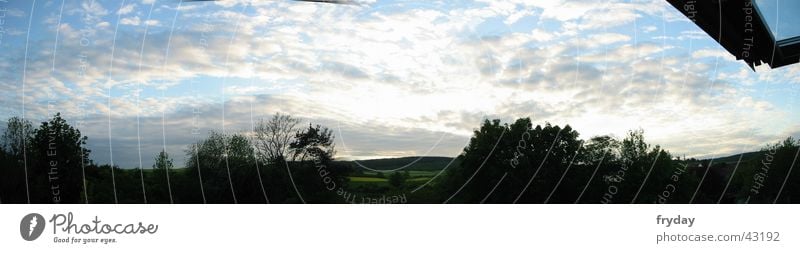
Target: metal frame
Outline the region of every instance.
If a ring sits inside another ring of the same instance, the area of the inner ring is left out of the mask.
[[[790,38],[776,42],[764,20],[754,0],[665,0],[697,25],[737,59],[745,61],[750,68],[754,70],[756,66],[766,63],[772,68],[776,68],[800,62],[800,37]]]

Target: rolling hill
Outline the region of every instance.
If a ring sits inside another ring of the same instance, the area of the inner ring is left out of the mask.
[[[341,163],[348,165],[357,170],[369,170],[364,168],[365,167],[373,170],[382,171],[388,171],[400,169],[412,171],[438,171],[444,169],[450,164],[450,166],[457,166],[461,163],[455,158],[449,157],[420,157],[416,156],[414,157],[388,158],[380,159],[359,160],[349,161],[338,161]]]

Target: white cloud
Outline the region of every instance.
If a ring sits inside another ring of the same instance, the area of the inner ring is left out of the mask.
[[[630,36],[617,33],[604,33],[600,34],[593,34],[588,36],[589,41],[589,45],[596,46],[602,46],[610,44],[618,43],[623,42],[627,42],[631,40]]]
[[[109,27],[111,23],[103,21],[105,22],[103,22],[97,23],[96,27],[100,29],[104,29]]]
[[[120,8],[117,12],[118,15],[125,15],[131,13],[135,9],[136,5],[135,3],[130,3],[132,4],[128,4]]]
[[[226,108],[226,129],[248,129],[251,103],[257,117],[280,111],[341,128],[347,141],[347,156],[419,155],[443,133],[450,136],[440,155],[455,155],[483,117],[507,118],[532,117],[538,123],[572,124],[586,138],[598,134],[622,134],[629,129],[643,127],[652,141],[680,154],[699,155],[730,152],[743,143],[755,145],[797,124],[777,124],[770,130],[761,124],[790,113],[772,102],[753,95],[740,83],[782,80],[797,82],[798,67],[774,71],[770,80],[761,80],[744,67],[731,71],[721,68],[717,77],[711,76],[713,59],[720,58],[721,66],[737,63],[723,51],[699,44],[711,40],[695,29],[670,28],[669,44],[636,34],[632,31],[654,32],[654,22],[671,22],[667,3],[568,1],[485,1],[486,7],[471,6],[449,10],[410,7],[396,11],[390,7],[342,6],[259,1],[243,10],[244,2],[231,1],[201,8],[180,9],[178,27],[171,36],[161,24],[171,24],[171,19],[124,17],[119,24],[137,26],[143,23],[155,27],[143,42],[142,28],[122,27],[116,39],[108,21],[96,22],[92,48],[79,46],[80,29],[63,29],[59,52],[81,52],[87,56],[86,75],[78,75],[82,63],[77,57],[57,57],[58,75],[51,73],[52,58],[44,51],[29,61],[28,90],[48,90],[65,98],[58,106],[73,118],[86,111],[94,124],[88,124],[86,131],[91,136],[108,136],[104,121],[109,113],[114,121],[113,135],[120,146],[135,137],[130,129],[138,112],[147,126],[159,125],[162,111],[168,116],[170,146],[176,153],[193,139],[185,125],[191,124],[193,107],[201,108],[204,131],[221,127],[221,107]],[[47,94],[31,92],[25,93],[30,115],[47,115],[46,108],[39,105]],[[515,26],[498,28],[500,34],[481,34],[480,24],[493,18]],[[6,102],[21,101],[19,92],[1,97]],[[100,15],[108,14],[99,4],[85,7]],[[526,15],[534,15],[539,23],[519,24]],[[689,52],[682,39],[693,39],[695,51]],[[15,76],[10,69],[3,66],[0,77]],[[148,136],[160,136],[160,128],[148,130]],[[205,90],[201,97],[193,97],[193,89]],[[117,12],[127,14],[135,10],[126,6]],[[112,96],[110,110],[107,102],[110,87]],[[109,53],[115,40],[113,57]],[[705,140],[711,137],[727,141]],[[156,145],[162,140],[149,139]],[[169,56],[165,59],[168,40]]]
[[[160,21],[159,20],[149,19],[145,21],[145,24],[149,26],[158,26],[160,25]]]
[[[26,16],[26,12],[22,10],[14,8],[12,9],[6,9],[4,10],[4,14],[11,17],[22,17]]]
[[[514,12],[510,15],[504,20],[504,23],[508,25],[513,24],[520,20],[522,18],[534,14],[534,10],[520,10]]]
[[[120,24],[125,25],[137,26],[140,25],[141,21],[139,17],[137,16],[131,18],[129,17],[123,18],[120,20]]]
[[[732,61],[736,61],[734,60],[736,59],[727,52],[722,49],[700,49],[693,52],[692,53],[692,57],[697,59],[704,58],[713,58],[718,57],[728,59]]]

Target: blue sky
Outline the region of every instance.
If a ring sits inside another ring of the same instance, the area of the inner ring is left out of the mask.
[[[773,34],[773,37],[778,41],[798,36],[800,36],[800,27],[796,25],[800,20],[797,14],[800,9],[800,2],[796,1],[776,0],[755,0],[756,6],[759,10],[763,18]]]
[[[0,52],[0,100],[0,119],[24,115],[36,123],[59,111],[88,137],[93,161],[126,167],[151,166],[154,155],[165,147],[180,166],[187,145],[205,136],[211,130],[247,133],[254,123],[277,112],[293,114],[307,123],[322,124],[335,130],[340,159],[425,155],[457,156],[482,119],[530,117],[537,123],[571,124],[586,138],[604,134],[622,136],[628,129],[643,128],[650,143],[657,143],[678,155],[704,157],[724,155],[757,149],[772,141],[800,134],[800,116],[797,111],[800,68],[796,65],[772,70],[762,66],[755,72],[737,61],[663,0],[635,1],[360,1],[358,5],[315,4],[286,1],[231,1],[182,3],[170,0],[83,1],[0,1]]]

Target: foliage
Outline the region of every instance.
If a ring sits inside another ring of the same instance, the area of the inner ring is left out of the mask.
[[[301,121],[288,115],[277,113],[270,120],[266,121],[262,119],[254,128],[255,137],[253,142],[260,158],[269,163],[277,163],[283,161],[289,151],[289,146],[292,142],[293,137],[297,125]]]
[[[488,119],[475,131],[468,144],[457,158],[421,158],[381,159],[361,162],[380,171],[354,170],[355,162],[335,161],[335,144],[332,131],[320,125],[309,124],[307,128],[297,129],[298,120],[288,115],[277,114],[268,121],[262,121],[249,138],[243,134],[213,132],[186,148],[186,168],[176,168],[170,154],[163,150],[155,154],[152,168],[123,169],[112,165],[99,165],[88,159],[90,152],[85,146],[88,139],[57,114],[34,129],[29,121],[14,117],[8,120],[0,151],[0,199],[4,203],[28,203],[28,195],[32,203],[331,203],[359,202],[361,198],[374,200],[388,196],[402,196],[412,203],[746,203],[795,203],[800,201],[800,179],[796,170],[800,143],[791,137],[764,147],[759,151],[717,159],[677,159],[658,145],[647,144],[643,129],[631,130],[621,139],[606,135],[592,137],[587,140],[579,139],[579,133],[567,125],[533,125],[529,118],[518,119],[510,124]],[[388,173],[380,172],[397,168],[418,160],[423,164]]]
[[[83,177],[82,172],[89,158],[89,150],[85,148],[87,137],[81,135],[80,131],[67,123],[60,115],[56,114],[53,118],[43,123],[34,131],[30,146],[27,150],[29,163],[28,174],[30,185],[31,203],[78,203],[81,198]]]

